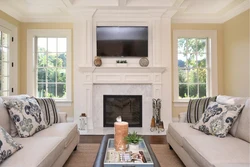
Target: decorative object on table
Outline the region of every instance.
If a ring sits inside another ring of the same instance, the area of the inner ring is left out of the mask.
[[[85,113],[82,113],[79,118],[79,122],[78,127],[79,130],[87,131],[87,117]]]
[[[150,130],[151,132],[155,131],[162,132],[164,131],[164,125],[162,120],[161,122],[161,99],[154,99],[152,100],[153,110],[153,117],[152,117]],[[152,122],[155,121],[155,123]]]
[[[116,151],[125,151],[127,147],[126,146],[126,141],[124,139],[127,135],[128,137],[128,122],[126,122],[122,121],[122,120],[121,116],[117,117],[116,120],[117,122],[114,123],[115,133],[114,137],[115,147]]]
[[[96,56],[94,60],[94,64],[96,67],[100,67],[102,64],[102,62],[101,57],[97,56]]]
[[[143,67],[147,67],[149,64],[149,60],[145,57],[144,57],[140,59],[139,62],[140,66]]]
[[[134,152],[138,152],[139,148],[139,141],[142,140],[142,137],[136,134],[138,133],[134,131],[133,133],[130,133],[123,139],[127,142],[128,146],[128,150]]]
[[[127,60],[116,60],[116,65],[122,67],[126,67],[127,65]]]

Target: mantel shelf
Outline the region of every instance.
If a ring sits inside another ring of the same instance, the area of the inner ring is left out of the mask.
[[[78,67],[81,71],[85,72],[100,73],[162,73],[166,71],[168,69],[165,67],[128,67],[130,66],[124,67],[87,67],[80,65],[78,65]]]

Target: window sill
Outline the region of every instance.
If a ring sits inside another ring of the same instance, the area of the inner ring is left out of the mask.
[[[189,100],[187,101],[173,101],[174,107],[188,107]]]
[[[57,106],[71,106],[73,102],[74,101],[68,100],[55,100]]]

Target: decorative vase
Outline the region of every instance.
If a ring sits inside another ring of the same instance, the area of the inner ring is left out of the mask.
[[[139,143],[135,144],[134,143],[130,143],[129,145],[128,143],[128,151],[130,151],[134,153],[140,152],[139,151]]]
[[[102,57],[96,56],[94,60],[94,65],[98,67],[100,67],[102,65],[102,61],[101,58]]]

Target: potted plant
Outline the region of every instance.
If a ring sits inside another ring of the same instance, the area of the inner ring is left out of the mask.
[[[133,133],[129,133],[128,136],[127,136],[123,139],[127,142],[128,146],[128,150],[134,152],[132,151],[138,152],[139,148],[139,141],[142,140],[142,137],[136,134],[138,133],[134,131]]]

